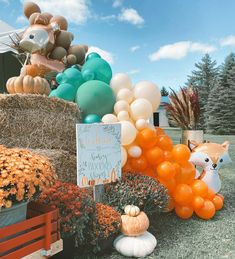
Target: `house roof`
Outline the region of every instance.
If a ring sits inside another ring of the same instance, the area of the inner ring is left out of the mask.
[[[11,26],[5,22],[1,20],[0,21],[0,53],[9,52],[7,51],[12,51],[14,50],[7,46],[7,45],[11,43],[11,41],[9,37],[9,35],[13,35],[15,33],[19,33],[23,31],[23,29],[16,29]]]

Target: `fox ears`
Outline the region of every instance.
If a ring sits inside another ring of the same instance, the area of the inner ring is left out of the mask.
[[[229,141],[226,141],[222,144],[221,144],[223,148],[226,148],[224,149],[228,150],[230,145]]]
[[[200,145],[200,143],[198,143],[195,141],[191,140],[190,142],[189,140],[189,148],[192,150]],[[226,149],[224,150],[228,150],[230,145],[229,141],[226,141],[222,144],[220,145],[224,148]]]

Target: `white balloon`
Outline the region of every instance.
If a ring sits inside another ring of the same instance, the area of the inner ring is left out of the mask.
[[[122,100],[120,100],[116,102],[114,106],[114,110],[116,114],[117,114],[122,111],[127,111],[127,113],[130,109],[130,106],[129,105],[126,101]]]
[[[117,116],[117,117],[119,121],[128,121],[130,119],[129,114],[127,111],[120,111]]]
[[[121,89],[125,88],[130,89],[132,89],[132,83],[128,75],[123,73],[118,73],[114,75],[111,80],[110,83],[111,88],[113,89],[116,94],[117,94],[117,92]]]
[[[135,125],[137,129],[138,130],[142,130],[148,127],[148,122],[144,119],[140,119],[136,121]]]
[[[127,121],[122,121],[121,124],[121,144],[125,146],[125,145],[129,145],[134,141],[136,137],[137,131],[133,124],[131,122]]]
[[[102,117],[102,122],[105,123],[113,123],[118,122],[118,120],[116,116],[112,114],[107,114]]]
[[[123,147],[121,147],[121,154],[122,160],[121,164],[122,162],[122,167],[126,164],[127,160],[127,152],[125,148]]]
[[[137,83],[134,88],[134,96],[136,99],[139,98],[144,98],[148,100],[152,105],[153,111],[155,112],[158,108],[160,104],[161,98],[161,94],[159,89],[158,86],[151,82],[147,81],[142,81],[138,83]]]
[[[128,153],[131,157],[136,158],[140,157],[142,153],[142,149],[138,146],[132,146],[128,149]]]
[[[131,118],[136,121],[139,119],[148,119],[152,116],[153,112],[152,106],[150,102],[146,99],[142,98],[138,99],[136,99],[130,106],[130,108]]]
[[[122,100],[126,101],[130,104],[133,100],[133,92],[129,89],[123,88],[125,89],[122,89],[118,91],[116,99],[118,100]]]

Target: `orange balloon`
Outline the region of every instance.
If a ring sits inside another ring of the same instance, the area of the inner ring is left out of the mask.
[[[185,184],[178,184],[175,189],[173,196],[176,202],[180,205],[187,205],[191,203],[193,199],[193,194],[192,189],[189,185]]]
[[[171,138],[166,135],[161,135],[163,136],[159,136],[158,139],[157,145],[162,149],[164,150],[171,151],[173,147],[173,143],[171,139]]]
[[[201,180],[194,180],[191,186],[193,191],[194,195],[196,195],[200,196],[204,198],[207,197],[208,193],[208,186]]]
[[[224,196],[221,194],[217,193],[216,195],[220,197],[224,203]]]
[[[137,141],[141,148],[147,149],[155,146],[157,142],[157,136],[155,131],[149,128],[145,128],[147,129],[144,129],[137,134]]]
[[[205,201],[202,197],[198,196],[195,196],[193,199],[192,205],[193,205],[194,210],[202,208],[203,204],[204,206],[204,201]]]
[[[162,179],[165,180],[169,180],[169,179],[174,177],[176,172],[175,173],[175,169],[171,162],[167,161],[165,161],[161,163],[157,166],[157,176]]]
[[[214,205],[216,210],[218,210],[222,209],[223,205],[223,199],[218,195],[216,195],[212,200],[212,201]]]
[[[181,163],[185,161],[188,161],[190,157],[190,150],[187,146],[182,144],[177,144],[179,145],[175,145],[172,150],[172,155],[174,159],[177,163]]]
[[[203,219],[207,220],[213,217],[215,213],[216,209],[215,211],[215,206],[212,201],[208,200],[205,200],[204,204],[200,209],[196,209],[195,212],[198,216],[199,217]]]
[[[180,174],[181,172],[181,166],[177,163],[176,162],[172,162],[172,163],[174,167],[176,172],[176,176]]]
[[[165,152],[164,150],[164,160],[168,161],[172,161],[173,159],[171,152],[166,150]]]
[[[193,214],[193,209],[189,206],[181,206],[177,205],[176,207],[175,205],[175,211],[177,215],[178,216],[183,219],[187,219],[190,218]]]
[[[160,164],[160,163],[164,161],[164,154],[162,150],[158,147],[154,147],[146,151],[145,155],[149,164],[154,165]]]
[[[133,169],[131,165],[130,160],[127,160],[126,164],[125,164],[123,168],[122,166],[122,171],[123,173],[128,172],[134,171],[133,170]]]
[[[174,192],[176,187],[176,181],[174,177],[172,178],[171,178],[167,180],[165,180],[160,178],[158,179],[160,183],[161,183],[167,188],[170,195],[173,195]]]
[[[208,188],[208,192],[207,197],[209,200],[213,200],[213,198],[214,198],[216,194],[212,189]]]
[[[176,178],[177,183],[183,183],[190,184],[194,181],[196,172],[195,169],[194,165],[190,162],[186,161],[185,162],[181,164],[181,169],[180,173],[177,173]]]
[[[131,159],[130,161],[131,167],[134,168],[132,169],[140,172],[144,172],[147,169],[148,165],[147,159],[142,155],[143,156],[139,156],[141,157]]]
[[[155,127],[156,133],[159,137],[161,135],[165,135],[165,131],[161,128],[160,127],[156,127],[156,129]]]

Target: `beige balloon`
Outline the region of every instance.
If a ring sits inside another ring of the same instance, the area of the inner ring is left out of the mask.
[[[121,159],[122,157],[121,163],[122,167],[126,164],[127,160],[127,152],[125,148],[123,147],[121,147]]]
[[[158,86],[151,82],[147,81],[142,81],[138,83],[137,83],[134,88],[134,96],[136,99],[139,98],[144,98],[148,100],[152,105],[153,111],[156,112],[160,104],[161,98],[161,94],[159,89]]]
[[[142,153],[142,150],[139,146],[135,145],[130,147],[129,146],[128,153],[131,157],[136,158],[140,157]]]
[[[144,119],[146,120],[150,118],[153,114],[153,111],[151,103],[146,99],[142,98],[138,99],[136,99],[130,106],[130,110],[131,118],[136,121],[140,119]]]
[[[116,116],[112,114],[107,114],[102,117],[102,122],[105,123],[114,123],[118,122],[118,120]]]
[[[120,111],[117,116],[118,120],[121,121],[128,121],[130,118],[129,113],[126,111]]]
[[[148,122],[144,119],[140,119],[136,121],[135,125],[137,129],[138,130],[142,130],[148,127]]]
[[[122,89],[121,89],[118,91],[116,99],[119,100],[123,100],[129,103],[130,104],[133,100],[133,92],[129,89],[124,88]]]
[[[111,88],[113,89],[116,94],[117,94],[120,89],[126,88],[131,90],[132,88],[132,83],[128,75],[124,73],[118,73],[114,75],[111,80],[110,83]]]
[[[117,114],[122,111],[126,111],[129,112],[130,108],[129,104],[125,101],[124,100],[120,100],[116,102],[114,106],[114,112]]]
[[[131,122],[127,121],[122,121],[121,124],[121,144],[124,146],[129,145],[134,141],[136,137],[137,131],[133,124]]]

